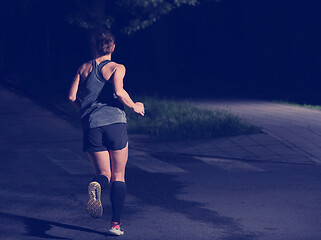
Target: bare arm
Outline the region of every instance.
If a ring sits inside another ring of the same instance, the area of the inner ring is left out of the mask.
[[[76,76],[75,74],[75,76],[73,80],[70,88],[69,91],[68,97],[69,101],[73,103],[76,107],[80,107],[80,105],[78,101],[77,100],[77,93],[79,85],[80,78],[80,74],[78,69]]]
[[[124,66],[119,64],[116,68],[112,77],[115,93],[121,102],[134,111],[139,114],[143,116],[145,112],[143,103],[139,102],[134,103],[127,92],[125,90],[123,87],[123,81],[125,74],[125,68]]]

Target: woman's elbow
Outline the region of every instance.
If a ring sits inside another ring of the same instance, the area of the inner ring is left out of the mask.
[[[119,98],[122,98],[124,95],[124,90],[122,89],[115,91],[115,95]]]
[[[76,96],[70,95],[69,94],[68,99],[70,102],[75,102],[76,100]]]

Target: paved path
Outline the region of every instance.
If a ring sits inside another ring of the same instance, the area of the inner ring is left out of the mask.
[[[210,110],[222,109],[240,116],[248,122],[254,125],[261,127],[262,134],[257,134],[216,139],[200,141],[187,141],[178,143],[150,144],[150,150],[146,149],[146,151],[157,152],[166,149],[171,152],[184,153],[202,157],[223,158],[246,161],[257,161],[308,164],[321,164],[321,111],[294,106],[274,103],[263,101],[240,100],[228,101],[219,101],[195,101],[191,103]],[[145,140],[143,138],[141,146],[138,138],[134,147],[143,148]]]
[[[262,131],[272,139],[274,144],[282,143],[280,147],[273,146],[268,149],[277,154],[286,161],[301,163],[310,163],[321,164],[321,111],[309,109],[301,107],[287,105],[261,101],[223,101],[213,103],[199,102],[197,105],[212,109],[217,108],[223,108],[237,114],[251,123],[262,127]],[[264,142],[264,139],[257,142],[268,146],[270,142]]]
[[[210,108],[227,108],[232,112],[239,114],[252,123],[262,127],[263,133],[245,136],[198,141],[187,141],[175,143],[151,143],[147,136],[135,135],[130,136],[130,154],[127,172],[127,182],[128,192],[123,217],[123,223],[126,233],[123,239],[213,239],[226,240],[237,239],[284,240],[289,239],[316,240],[321,238],[320,217],[321,168],[319,159],[320,127],[318,120],[321,116],[319,111],[264,102],[252,101],[218,101],[214,102],[197,102],[199,106]],[[82,136],[79,129],[29,99],[0,86],[0,197],[0,230],[2,239],[105,239],[109,237],[106,231],[110,215],[110,206],[105,192],[104,203],[105,214],[102,219],[92,219],[85,213],[84,208],[87,198],[86,187],[92,176],[92,171],[86,156],[81,151]]]

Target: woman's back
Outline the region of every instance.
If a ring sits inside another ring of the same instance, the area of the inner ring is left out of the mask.
[[[126,122],[126,116],[123,110],[124,110],[123,104],[118,100],[115,94],[112,82],[105,79],[101,71],[103,67],[105,67],[106,73],[110,72],[109,79],[112,75],[112,69],[115,69],[115,63],[108,60],[103,60],[98,65],[95,59],[90,62],[84,64],[79,73],[81,77],[78,96],[80,103],[81,110],[80,111],[82,121],[85,128],[92,128],[122,122]]]

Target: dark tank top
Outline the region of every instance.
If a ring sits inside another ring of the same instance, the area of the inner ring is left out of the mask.
[[[84,82],[80,83],[79,90],[77,96],[81,103],[80,115],[82,124],[85,129],[99,127],[116,123],[126,123],[126,115],[124,111],[124,107],[115,94],[113,86],[111,82],[105,80],[101,73],[101,69],[107,64],[112,61],[108,60],[101,62],[98,66],[96,60],[92,60],[92,70],[87,77]]]

